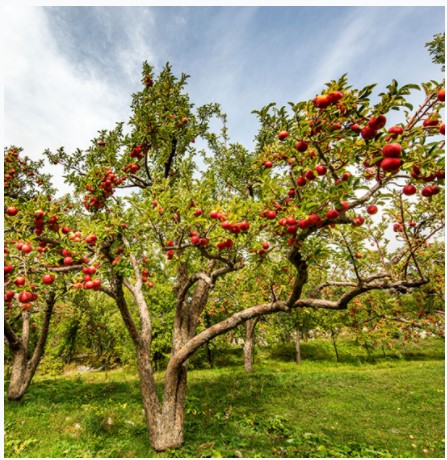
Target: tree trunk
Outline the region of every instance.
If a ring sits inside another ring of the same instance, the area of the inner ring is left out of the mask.
[[[335,353],[336,354],[336,358],[337,362],[340,362],[337,346],[336,341],[336,337],[335,333],[333,329],[331,329],[331,336]]]
[[[252,372],[253,370],[254,355],[255,335],[255,328],[259,318],[256,318],[246,321],[246,336],[244,346],[244,368],[246,372]]]
[[[30,383],[34,373],[29,366],[29,362],[24,349],[20,349],[12,354],[13,361],[10,381],[7,392],[7,396],[9,400],[20,400],[23,396]]]
[[[19,339],[12,329],[5,317],[4,323],[5,336],[13,361],[10,382],[8,386],[7,394],[8,400],[20,400],[28,388],[40,362],[44,352],[48,334],[53,309],[56,299],[55,291],[51,291],[46,300],[46,307],[44,319],[42,325],[42,329],[32,356],[29,358],[29,341],[30,319],[28,310],[22,311],[22,337]]]
[[[163,451],[167,449],[179,447],[183,442],[183,427],[186,397],[186,370],[183,366],[178,370],[167,377],[168,383],[167,387],[172,390],[172,394],[165,391],[163,406],[161,406],[158,398],[150,360],[150,354],[142,347],[137,350],[137,358],[142,398],[151,445],[157,451]]]
[[[295,345],[296,357],[295,361],[298,366],[301,362],[301,350],[300,346],[301,334],[299,327],[297,327],[295,333]]]

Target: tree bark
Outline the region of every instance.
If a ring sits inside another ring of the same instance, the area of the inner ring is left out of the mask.
[[[255,328],[258,321],[259,317],[249,320],[245,323],[246,329],[246,336],[244,346],[244,370],[247,372],[252,372],[253,370],[254,357],[255,335]]]
[[[29,312],[25,310],[22,313],[22,337],[19,339],[12,330],[5,318],[5,335],[12,357],[12,367],[10,381],[8,387],[7,394],[8,400],[20,400],[24,395],[29,386],[44,353],[46,343],[53,310],[56,299],[55,293],[53,290],[46,299],[46,307],[45,314],[40,335],[31,358],[29,354],[29,322],[30,324]]]
[[[301,364],[301,350],[300,346],[301,334],[299,327],[296,327],[295,334],[295,345],[296,357],[295,361],[297,365]]]

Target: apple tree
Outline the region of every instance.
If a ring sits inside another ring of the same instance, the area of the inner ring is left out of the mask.
[[[50,161],[64,164],[67,180],[74,185],[89,215],[88,226],[97,236],[103,282],[99,288],[114,300],[134,345],[147,424],[153,449],[161,451],[182,445],[189,357],[212,339],[261,316],[298,309],[346,310],[353,299],[375,290],[405,293],[428,283],[427,274],[418,261],[421,247],[402,223],[408,221],[406,202],[413,193],[437,210],[434,223],[440,223],[440,193],[444,185],[443,143],[440,111],[444,106],[442,83],[424,83],[425,99],[415,111],[406,98],[418,85],[399,86],[394,80],[373,104],[370,99],[374,85],[358,90],[349,86],[346,77],[330,82],[325,90],[313,100],[291,103],[289,110],[271,104],[256,112],[261,122],[254,152],[229,142],[225,117],[214,103],[195,109],[184,90],[188,76],[175,77],[167,65],[156,79],[152,67],[143,64],[143,90],[133,95],[128,134],[120,123],[111,131],[101,131],[88,149],[68,154],[62,149],[55,153],[47,152]],[[164,295],[173,322],[171,351],[165,375],[162,398],[156,392],[151,352],[153,335],[154,297]],[[398,249],[385,245],[370,252],[371,263],[359,263],[356,254],[373,231],[382,242],[384,231],[393,227],[397,202],[404,238],[396,243]],[[204,328],[202,319],[212,297],[221,306],[227,298],[233,305],[220,320]],[[248,280],[262,262],[275,272],[274,283],[257,292]],[[322,265],[332,263],[342,257],[350,267],[315,286],[311,281]],[[223,277],[241,282],[256,295],[234,304],[231,289],[223,289]],[[391,110],[401,111],[399,122],[389,126],[387,119]],[[220,132],[210,130],[213,116],[223,123]],[[204,140],[206,148],[198,152],[194,142]],[[132,296],[135,309],[126,301],[125,290]],[[424,225],[426,238],[435,235]]]

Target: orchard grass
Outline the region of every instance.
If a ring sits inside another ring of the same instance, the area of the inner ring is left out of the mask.
[[[253,374],[246,374],[242,367],[242,350],[216,356],[216,364],[227,366],[211,369],[199,368],[199,360],[192,363],[197,368],[189,373],[184,445],[180,448],[157,454],[149,445],[141,402],[138,378],[134,369],[126,368],[105,372],[79,374],[75,371],[54,378],[38,374],[21,402],[5,402],[5,457],[290,457],[444,457],[444,340],[429,338],[405,345],[393,341],[393,349],[367,353],[347,339],[339,341],[340,364],[335,361],[331,342],[321,339],[302,344],[303,363],[299,366],[293,363],[293,346],[258,350]],[[157,373],[157,381],[162,383],[163,373]],[[225,362],[225,356],[229,356],[231,362]]]

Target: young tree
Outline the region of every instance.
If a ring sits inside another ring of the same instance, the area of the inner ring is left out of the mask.
[[[429,281],[417,261],[420,250],[415,236],[405,231],[395,263],[388,247],[381,247],[374,255],[378,262],[359,266],[356,248],[377,226],[389,227],[393,220],[381,210],[382,222],[376,225],[370,215],[377,213],[379,202],[382,210],[401,202],[401,220],[406,220],[405,200],[418,189],[413,184],[431,183],[422,189],[421,198],[438,210],[443,209],[439,193],[444,184],[443,142],[440,138],[440,110],[444,107],[441,84],[425,83],[426,99],[415,112],[405,98],[416,85],[399,86],[394,80],[374,106],[369,100],[374,84],[359,91],[351,88],[345,77],[329,83],[325,91],[313,100],[290,104],[291,111],[270,105],[257,112],[261,123],[255,151],[250,153],[240,145],[229,143],[224,117],[213,103],[195,110],[184,92],[187,76],[176,79],[167,65],[156,80],[152,67],[145,63],[143,70],[143,90],[133,96],[130,134],[124,134],[122,123],[110,132],[102,131],[89,149],[69,155],[62,149],[54,154],[47,152],[50,160],[64,164],[68,179],[83,196],[84,207],[91,213],[89,226],[98,236],[98,249],[102,255],[100,273],[105,281],[99,288],[115,300],[135,347],[143,402],[152,446],[159,451],[179,446],[183,441],[188,358],[210,340],[260,316],[302,308],[345,310],[354,298],[374,290],[403,292],[423,286]],[[279,272],[270,298],[233,312],[219,322],[199,330],[199,322],[213,290],[220,301],[231,294],[220,289],[219,280],[226,276],[247,276],[262,259],[288,264],[289,272]],[[174,315],[171,354],[166,370],[162,399],[157,396],[151,359],[153,296],[162,294],[171,299]],[[334,257],[344,257],[350,264],[351,269],[343,274],[344,281],[329,279],[311,290],[316,295],[302,296],[311,276]],[[207,141],[211,154],[200,161],[193,144],[200,136]],[[387,112],[404,108],[401,124],[386,128]],[[221,119],[223,126],[221,133],[210,132],[210,121],[213,116]],[[124,287],[130,292],[137,307],[137,320],[124,295]],[[324,288],[337,286],[338,297],[323,296]],[[120,199],[115,192],[122,187],[132,192]],[[422,227],[430,234],[428,223]],[[169,293],[163,287],[172,285]]]

